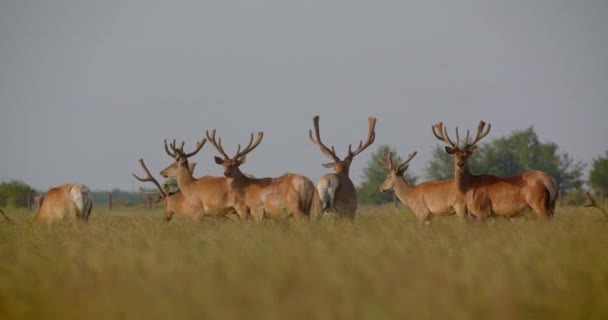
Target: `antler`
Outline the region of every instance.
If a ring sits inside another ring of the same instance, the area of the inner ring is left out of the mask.
[[[146,173],[147,177],[143,178],[140,177],[133,173],[132,174],[134,178],[142,182],[152,182],[155,184],[159,191],[162,196],[166,196],[167,195],[157,180],[153,177],[143,161],[143,159],[139,159],[140,166],[143,168]]]
[[[397,163],[396,165],[393,164],[392,159],[392,152],[388,151],[386,158],[386,161],[382,163],[379,163],[382,167],[392,171],[397,171],[404,170],[412,159],[416,156],[417,152],[417,151],[412,152],[414,153],[409,154],[407,159],[403,161],[402,161],[398,158]]]
[[[455,130],[456,136],[456,142],[454,143],[450,138],[447,132],[447,128],[443,126],[442,122],[437,122],[432,128],[433,133],[437,139],[443,142],[447,145],[456,150],[461,150],[458,148],[459,142],[459,134],[457,126]],[[466,135],[465,144],[463,148],[464,150],[468,149],[472,147],[479,141],[483,138],[488,135],[491,128],[491,124],[488,125],[485,131],[484,130],[486,124],[484,121],[480,121],[478,125],[476,137],[472,140],[470,140],[470,132],[468,129]]]
[[[336,162],[340,160],[335,153],[334,147],[332,145],[331,149],[324,145],[321,140],[320,136],[319,123],[319,117],[320,116],[316,115],[313,118],[313,124],[315,132],[316,140],[314,137],[313,139],[312,130],[309,130],[309,137],[312,143],[320,147],[321,150],[323,154],[332,159]]]
[[[242,152],[240,143],[237,148],[237,151],[233,159],[239,159],[243,157],[256,148],[260,143],[263,137],[263,132],[259,131],[257,138],[254,143],[254,136],[252,132],[251,134],[250,141]],[[217,141],[215,137],[216,130],[213,129],[210,136],[209,131],[206,131],[206,136],[212,145],[216,148],[218,152],[223,155],[226,160],[232,158],[228,156],[221,145],[221,137]]]
[[[457,139],[455,144],[452,140],[451,140],[447,132],[447,128],[445,126],[444,127],[442,122],[439,122],[432,126],[432,131],[434,135],[436,138],[444,143],[454,149],[458,149],[459,139],[458,133],[458,129],[456,127],[456,135]]]
[[[414,153],[409,154],[407,159],[405,161],[401,162],[398,164],[399,170],[403,170],[408,166],[410,161],[417,155],[417,151],[412,152]]]
[[[586,207],[594,207],[602,211],[602,213],[608,217],[608,214],[604,208],[598,204],[596,200],[592,197],[590,193],[587,191],[586,193],[585,191],[585,196],[589,199],[590,203],[583,206]]]
[[[471,141],[469,141],[469,130],[467,130],[467,133],[465,141],[465,147],[463,148],[467,149],[473,146],[480,140],[486,136],[487,136],[491,128],[491,124],[488,124],[487,130],[483,131],[486,124],[484,121],[480,121],[478,125],[476,137]]]
[[[166,153],[172,157],[175,158],[179,156],[184,156],[185,158],[189,158],[197,154],[202,148],[206,142],[206,138],[203,137],[203,139],[197,142],[195,149],[191,152],[189,153],[185,153],[183,149],[184,149],[185,141],[182,141],[180,148],[176,147],[176,143],[175,138],[172,143],[168,146],[166,140],[164,140],[164,145]],[[170,148],[171,150],[168,149]]]
[[[379,161],[378,164],[383,168],[390,170],[392,170],[393,166],[392,159],[392,152],[388,150],[385,161]]]
[[[375,130],[376,118],[374,117],[369,117],[368,120],[369,126],[367,140],[365,144],[364,145],[362,140],[357,148],[353,153],[351,150],[351,145],[349,145],[348,154],[347,158],[348,157],[352,159],[354,157],[363,151],[370,145],[374,142],[375,138]]]

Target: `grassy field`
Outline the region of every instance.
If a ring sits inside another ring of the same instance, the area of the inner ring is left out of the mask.
[[[325,219],[318,223],[265,221],[260,223],[217,221],[194,222],[178,217],[169,223],[162,222],[160,210],[151,212],[128,209],[94,209],[89,224],[65,223],[52,227],[28,224],[33,214],[25,211],[8,211],[15,224],[0,223],[0,319],[252,319],[520,319],[524,318],[608,319],[608,222],[596,209],[558,208],[554,220],[546,222],[531,218],[524,222],[488,221],[463,225],[455,218],[435,219],[430,226],[419,226],[407,209],[386,207],[363,208],[355,223]]]

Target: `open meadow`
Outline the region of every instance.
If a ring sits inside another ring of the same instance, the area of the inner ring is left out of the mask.
[[[608,319],[608,221],[595,209],[557,207],[555,219],[548,222],[528,216],[526,221],[487,221],[463,224],[455,217],[437,218],[429,225],[419,225],[409,210],[388,206],[361,208],[354,223],[326,218],[319,222],[265,221],[259,223],[210,220],[196,222],[177,216],[169,223],[163,222],[159,208],[151,212],[130,208],[94,208],[89,223],[62,223],[52,227],[28,224],[34,212],[5,210],[15,223],[0,223],[0,319],[253,319],[521,319],[525,318]]]

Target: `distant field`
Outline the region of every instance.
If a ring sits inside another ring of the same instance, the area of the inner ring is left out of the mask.
[[[150,212],[133,209],[116,209],[110,213],[104,208],[95,208],[88,224],[65,223],[57,226],[29,225],[32,214],[25,211],[7,211],[16,224],[0,223],[0,319],[287,319],[520,319],[525,318],[608,319],[608,222],[596,209],[558,208],[554,220],[548,223],[531,218],[524,222],[494,221],[463,225],[455,218],[435,219],[430,226],[419,226],[408,210],[385,207],[363,208],[355,223],[325,219],[319,223],[266,221],[259,223],[242,223],[227,221],[194,222],[178,217],[169,223],[162,222],[160,210]]]

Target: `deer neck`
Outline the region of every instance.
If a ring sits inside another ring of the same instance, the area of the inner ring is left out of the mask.
[[[408,203],[409,196],[413,188],[406,180],[403,176],[401,176],[396,178],[393,188],[395,194],[399,200],[403,203]]]
[[[254,180],[246,176],[239,170],[237,170],[232,178],[227,178],[227,180],[229,184],[232,189],[237,189],[241,187],[245,186],[249,184]]]
[[[466,193],[471,187],[472,186],[473,176],[468,168],[468,164],[464,164],[466,165],[461,168],[456,167],[455,169],[455,173],[454,177],[455,181],[458,191],[462,194]]]
[[[179,169],[176,176],[177,180],[178,186],[182,192],[183,193],[188,193],[188,192],[193,181],[195,180],[187,166],[183,166],[179,168]]]

